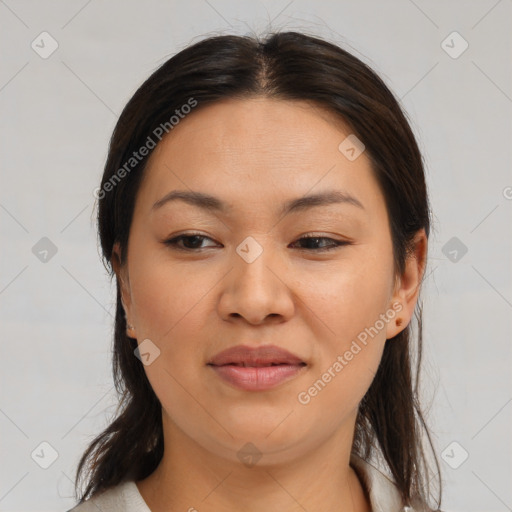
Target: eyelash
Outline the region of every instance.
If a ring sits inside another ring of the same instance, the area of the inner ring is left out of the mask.
[[[334,250],[342,246],[348,245],[352,242],[336,240],[328,237],[308,235],[306,235],[297,240],[311,240],[309,239],[327,240],[331,241],[331,246],[317,249],[303,248],[302,250],[318,252],[326,252]],[[195,238],[208,239],[212,238],[199,234],[189,233],[187,234],[183,234],[165,241],[164,244],[170,246],[175,249],[188,252],[198,252],[198,250],[206,248],[198,248],[192,249],[178,246],[178,242],[185,239]]]

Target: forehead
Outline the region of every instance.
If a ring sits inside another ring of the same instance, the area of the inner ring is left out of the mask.
[[[253,156],[256,150],[261,158],[274,157],[282,152],[292,152],[297,157],[326,148],[334,143],[334,150],[338,146],[337,142],[340,136],[351,134],[350,129],[342,120],[323,108],[310,102],[283,100],[256,97],[256,98],[222,100],[211,105],[199,106],[181,121],[164,139],[155,150],[152,159],[158,158],[159,153],[185,146],[196,145],[198,151],[207,149],[213,154],[228,155],[233,156],[240,152],[249,152],[248,156]],[[189,155],[195,158],[199,155]]]
[[[380,191],[372,171],[369,159],[364,152],[352,162],[339,150],[339,146],[351,133],[350,128],[328,111],[316,105],[302,101],[288,101],[263,98],[225,100],[211,105],[200,107],[182,120],[157,146],[150,157],[139,195],[142,201],[153,204],[174,189],[199,191],[230,199],[231,204],[268,206],[284,200],[331,189],[342,190],[356,197],[363,203],[373,203],[379,200]]]

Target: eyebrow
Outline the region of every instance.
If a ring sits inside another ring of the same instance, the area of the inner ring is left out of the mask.
[[[335,204],[345,204],[352,205],[364,210],[362,203],[355,197],[345,192],[332,190],[306,196],[287,201],[283,205],[280,212],[281,217],[287,214],[306,210],[313,207]],[[174,190],[164,196],[153,205],[152,210],[156,210],[160,208],[164,205],[179,200],[191,205],[208,211],[226,213],[229,209],[228,205],[218,198],[205,193],[194,191]]]

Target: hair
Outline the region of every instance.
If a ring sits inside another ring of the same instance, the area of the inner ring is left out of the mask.
[[[430,211],[422,156],[405,114],[390,90],[370,67],[337,45],[316,37],[296,32],[273,32],[262,39],[257,36],[216,35],[191,45],[170,58],[141,85],[126,105],[113,131],[98,197],[98,229],[104,263],[112,279],[115,274],[112,264],[114,244],[119,243],[121,266],[126,262],[128,239],[137,193],[150,153],[133,163],[132,155],[147,143],[163,125],[169,133],[169,121],[185,105],[197,102],[196,111],[203,106],[224,100],[262,97],[280,100],[302,100],[328,111],[347,126],[362,141],[386,203],[392,240],[395,278],[403,273],[407,258],[414,248],[414,236],[422,228],[429,237]],[[378,370],[358,409],[352,451],[366,460],[380,450],[405,505],[418,506],[418,510],[437,510],[441,502],[441,481],[439,464],[419,402],[419,378],[422,349],[422,307],[419,299],[415,311],[417,325],[415,383],[412,376],[413,360],[411,324],[386,343]],[[141,480],[150,475],[161,461],[164,449],[161,405],[146,376],[143,365],[134,353],[138,343],[126,335],[126,321],[120,293],[120,283],[116,278],[117,296],[113,350],[113,377],[120,402],[112,422],[89,445],[79,461],[76,476],[76,494],[80,502],[127,479]],[[426,434],[439,481],[437,505],[431,509],[430,469],[422,441],[422,433]],[[77,491],[82,478],[88,483],[82,495]],[[129,160],[132,169],[125,168]]]

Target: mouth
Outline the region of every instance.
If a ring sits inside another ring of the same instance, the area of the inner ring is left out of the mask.
[[[217,375],[226,383],[233,387],[246,391],[263,391],[272,389],[296,377],[305,371],[306,363],[293,365],[284,363],[285,364],[272,364],[268,366],[245,366],[238,364],[228,364],[220,366],[209,365]]]
[[[306,362],[301,362],[297,364],[292,364],[284,362],[280,363],[273,362],[269,363],[263,363],[257,364],[249,362],[245,362],[239,363],[229,363],[221,365],[216,365],[209,363],[209,365],[214,366],[231,366],[251,368],[261,368],[265,367],[284,366],[306,366]]]
[[[215,366],[233,365],[249,367],[275,366],[284,364],[291,365],[304,365],[307,363],[298,356],[280,347],[273,345],[266,345],[253,348],[245,345],[238,345],[227,349],[215,355],[207,364]]]
[[[275,346],[263,346],[256,348],[240,345],[217,354],[207,365],[225,382],[231,386],[246,391],[261,391],[268,390],[294,378],[306,371],[307,363],[297,356],[285,350]]]

